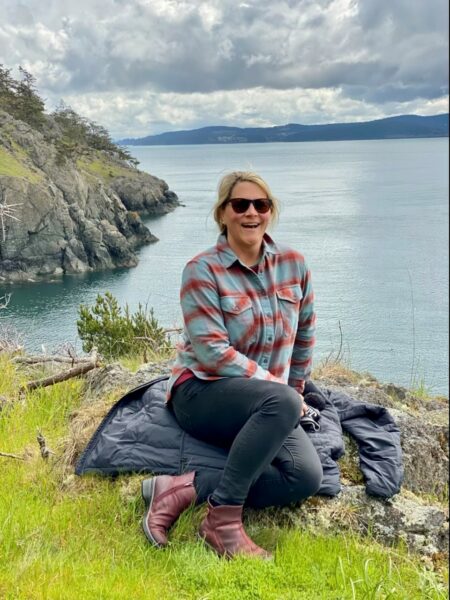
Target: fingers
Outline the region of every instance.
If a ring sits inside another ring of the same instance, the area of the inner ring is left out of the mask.
[[[307,408],[308,408],[304,400],[304,398],[302,394],[299,394],[299,396],[301,400],[301,408],[300,417],[303,417],[306,412]]]

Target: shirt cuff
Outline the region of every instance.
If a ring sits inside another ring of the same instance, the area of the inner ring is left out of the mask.
[[[295,388],[297,392],[303,395],[305,386],[305,381],[303,380],[298,380],[296,383]]]

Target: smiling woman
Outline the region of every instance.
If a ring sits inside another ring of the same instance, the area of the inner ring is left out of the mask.
[[[223,470],[189,472],[174,477],[166,475],[144,480],[142,488],[147,508],[143,523],[144,533],[154,546],[166,546],[168,529],[189,504],[208,500],[208,513],[200,527],[200,536],[220,555],[249,554],[269,559],[269,553],[254,544],[244,531],[241,518],[244,503],[252,507],[283,506],[317,493],[322,477],[322,469],[317,453],[303,429],[296,426],[307,408],[302,395],[311,370],[315,323],[310,273],[301,254],[289,248],[277,245],[265,232],[271,221],[278,213],[278,204],[266,182],[255,173],[237,171],[224,176],[219,185],[214,216],[221,232],[217,244],[190,260],[183,271],[181,305],[184,321],[184,332],[168,386],[168,400],[181,427],[193,436],[229,450],[228,459]]]

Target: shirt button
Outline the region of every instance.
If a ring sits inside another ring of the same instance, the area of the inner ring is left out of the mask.
[[[272,337],[268,337],[268,341],[270,342],[274,340],[273,339]]]

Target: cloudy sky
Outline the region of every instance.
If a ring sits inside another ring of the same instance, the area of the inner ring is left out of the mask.
[[[138,136],[215,124],[246,126],[272,126],[292,122],[304,124],[366,120],[391,115],[411,113],[426,115],[448,112],[448,0],[64,0],[0,0],[0,62],[17,76],[19,64],[35,75],[39,90],[51,111],[61,98],[79,113],[107,127],[114,137]]]

